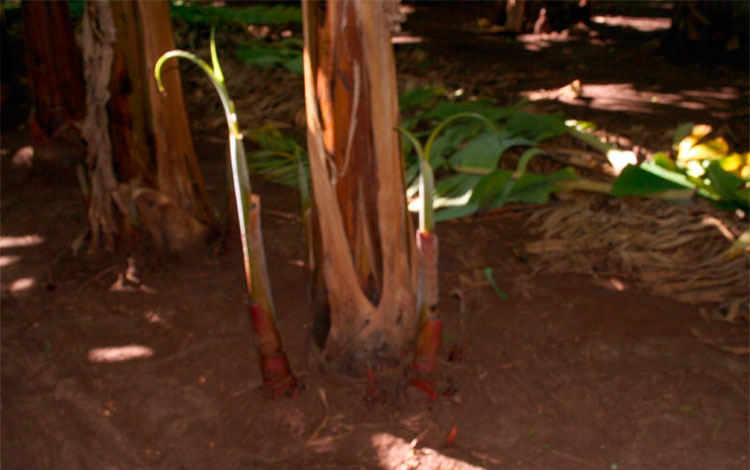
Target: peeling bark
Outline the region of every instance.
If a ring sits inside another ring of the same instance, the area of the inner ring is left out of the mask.
[[[322,270],[328,309],[316,303],[316,308],[330,311],[330,327],[323,350],[324,360],[349,368],[397,359],[413,343],[417,318],[415,253],[412,224],[407,211],[404,190],[404,174],[399,136],[395,130],[400,121],[395,76],[395,65],[387,17],[382,2],[354,1],[327,2],[324,11],[320,2],[303,2],[303,12],[306,48],[305,63],[305,85],[308,131],[308,142],[317,228],[320,238],[314,266]]]
[[[115,236],[119,231],[113,208],[111,193],[118,187],[112,164],[112,149],[108,129],[108,121],[107,104],[110,98],[109,85],[110,72],[114,54],[114,46],[116,35],[111,9],[108,1],[94,0],[87,3],[83,21],[82,41],[84,62],[84,73],[86,84],[86,116],[82,129],[82,136],[87,143],[87,161],[91,183],[91,194],[88,217],[92,236],[91,247],[97,249],[100,245],[100,236],[104,238],[104,244],[107,249],[113,250],[115,245]]]
[[[92,236],[91,249],[98,249],[102,237],[106,248],[114,249],[117,241],[134,241],[138,249],[150,249],[154,255],[182,252],[202,243],[212,222],[207,196],[193,146],[177,67],[174,63],[165,67],[162,76],[170,93],[165,95],[158,92],[153,75],[153,67],[159,55],[174,48],[168,3],[161,1],[143,1],[125,2],[102,0],[88,1],[84,21],[83,41],[87,90],[87,113],[83,135],[89,146],[88,164],[92,190],[89,219]]]

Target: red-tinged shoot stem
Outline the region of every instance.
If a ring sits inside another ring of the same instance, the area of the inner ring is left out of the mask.
[[[436,234],[417,231],[416,241],[419,263],[420,283],[420,315],[419,330],[412,367],[417,374],[424,377],[432,376],[437,370],[438,361],[442,338],[442,322],[438,315],[438,271],[437,267],[438,257],[438,238]]]
[[[412,133],[401,127],[397,128],[410,142],[414,147],[418,157],[419,167],[419,192],[421,203],[419,213],[419,227],[416,234],[416,240],[419,263],[419,299],[420,311],[419,334],[417,340],[412,368],[417,375],[430,378],[437,371],[443,324],[438,315],[438,238],[434,231],[433,201],[434,197],[434,174],[430,163],[432,147],[440,132],[453,121],[464,118],[477,119],[487,124],[489,128],[495,130],[494,124],[486,117],[477,113],[459,113],[446,119],[432,131],[424,147]]]

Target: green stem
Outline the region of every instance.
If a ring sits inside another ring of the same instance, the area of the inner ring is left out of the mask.
[[[601,152],[605,155],[610,151],[615,149],[613,146],[605,142],[603,142],[595,135],[580,131],[574,128],[569,128],[569,132],[573,137],[586,144]]]
[[[305,239],[305,243],[307,250],[307,257],[306,262],[311,269],[314,263],[313,256],[313,244],[312,221],[312,200],[307,177],[302,160],[299,149],[295,147],[294,156],[296,160],[297,168],[298,184],[300,195],[300,207]]]
[[[432,170],[421,143],[411,132],[400,126],[395,128],[410,141],[414,147],[418,157],[419,169],[420,169],[418,178],[419,196],[422,204],[419,211],[419,231],[427,233],[431,232],[434,228],[433,210],[432,206],[434,197],[434,178]]]
[[[554,184],[558,185],[562,189],[570,191],[571,190],[578,190],[608,194],[610,193],[612,187],[611,183],[602,182],[585,179],[576,179],[578,180],[566,181],[561,181]]]
[[[241,236],[247,284],[250,295],[253,299],[260,295],[267,298],[267,302],[265,306],[275,318],[275,310],[271,302],[270,287],[264,284],[263,280],[253,273],[258,270],[251,269],[253,258],[263,257],[263,249],[261,243],[259,252],[250,245],[252,236],[250,214],[255,205],[252,200],[252,195],[244,147],[241,134],[238,136],[230,135],[230,147],[231,161],[234,178],[233,183]]]
[[[577,190],[607,194],[611,193],[612,184],[608,183],[585,179],[578,179],[570,181],[561,181],[556,183],[561,189],[566,191]],[[690,200],[697,190],[692,189],[676,189],[657,192],[646,194],[642,194],[641,197],[671,201],[683,201]]]

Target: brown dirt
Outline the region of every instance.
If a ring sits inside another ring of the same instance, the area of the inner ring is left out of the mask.
[[[72,255],[70,245],[85,225],[82,201],[69,165],[44,162],[63,152],[74,160],[81,151],[54,143],[36,147],[33,169],[17,169],[9,163],[15,151],[30,142],[26,129],[10,127],[28,112],[21,106],[3,105],[2,165],[2,463],[3,469],[165,469],[328,468],[397,469],[433,468],[540,469],[748,469],[748,360],[701,343],[692,332],[748,345],[747,328],[703,319],[698,308],[625,287],[622,291],[582,275],[544,274],[522,250],[532,237],[522,226],[535,208],[513,208],[484,217],[441,224],[441,311],[446,324],[445,355],[459,338],[459,308],[450,291],[458,288],[465,297],[465,354],[462,362],[442,362],[443,383],[455,386],[455,393],[432,402],[415,390],[386,391],[386,403],[369,404],[364,381],[323,374],[308,367],[309,306],[296,192],[254,179],[255,188],[263,197],[263,227],[282,336],[294,369],[304,387],[296,399],[267,400],[261,388],[254,337],[248,319],[239,244],[230,236],[228,251],[141,265],[135,281],[124,279],[128,267],[127,254]],[[420,46],[404,46],[399,53],[401,78],[461,87],[511,103],[524,91],[560,88],[578,77],[583,83],[628,84],[638,111],[598,109],[548,99],[537,106],[596,122],[607,131],[653,150],[670,145],[665,132],[690,118],[725,128],[740,148],[747,149],[747,70],[723,66],[675,65],[653,50],[643,57],[637,50],[653,37],[616,27],[601,30],[608,54],[589,39],[552,43],[540,52],[527,51],[521,43],[459,29],[471,19],[437,7],[430,17],[419,8],[405,27],[431,40]],[[195,139],[216,201],[222,202],[224,129],[219,125]],[[98,362],[97,348],[139,346],[147,357],[118,362]],[[684,95],[707,97],[703,111],[651,100],[652,93]],[[502,301],[485,279],[488,266],[508,299]],[[426,53],[434,64],[422,71],[408,58]],[[193,98],[190,111],[198,117],[211,112]],[[247,70],[247,82],[266,77]],[[290,125],[296,110],[285,110]],[[710,94],[724,89],[727,99]]]

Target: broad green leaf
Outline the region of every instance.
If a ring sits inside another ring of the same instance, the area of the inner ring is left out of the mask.
[[[479,210],[479,204],[470,202],[468,204],[460,206],[450,207],[436,211],[434,215],[434,221],[435,223],[467,216],[473,214]]]
[[[281,63],[287,70],[298,75],[303,75],[303,59],[301,55],[296,57],[286,60]]]
[[[280,63],[282,59],[278,52],[270,48],[248,47],[242,47],[237,50],[237,55],[243,62],[263,68],[270,68]]]
[[[641,166],[628,165],[613,183],[610,194],[617,197],[628,196],[638,196],[649,195],[660,192],[685,188],[685,185],[678,184],[648,171]]]
[[[284,161],[293,161],[293,155],[282,152],[276,150],[266,149],[262,149],[252,153],[252,156],[256,158],[260,162],[265,161],[270,162],[268,161],[278,162],[282,165]]]
[[[745,181],[731,173],[724,171],[717,162],[712,162],[706,170],[706,175],[710,180],[711,184],[724,200],[732,202],[745,209],[750,208],[750,199],[748,199],[748,194],[747,185]]]
[[[250,172],[261,174],[269,180],[289,187],[298,188],[300,170],[305,175],[309,175],[309,165],[306,159],[301,162],[302,168],[300,169],[295,157],[286,153],[268,149],[263,149],[250,154],[248,160],[248,168]]]
[[[263,68],[270,68],[278,66],[283,66],[292,73],[302,74],[302,44],[297,38],[288,38],[282,41],[271,43],[258,41],[254,42],[247,42],[241,45],[236,51],[238,58],[248,64],[257,66]]]
[[[476,185],[473,190],[471,201],[477,203],[481,207],[488,204],[502,194],[503,190],[511,179],[512,173],[507,170],[498,169],[482,177],[480,181]]]
[[[430,160],[441,158],[452,151],[466,141],[476,136],[477,132],[482,128],[481,123],[469,122],[459,122],[452,126],[447,128],[436,138],[432,144]]]
[[[439,102],[431,109],[421,116],[421,120],[430,120],[434,119],[442,121],[455,114],[461,113],[472,112],[480,114],[486,117],[492,121],[496,121],[507,114],[507,110],[503,108],[499,108],[490,101],[486,100],[475,100],[456,102],[445,100]]]
[[[282,48],[288,48],[293,50],[295,49],[300,50],[304,48],[304,40],[300,38],[296,37],[287,37],[275,43]]]
[[[568,128],[565,124],[565,118],[560,114],[552,114],[544,115],[536,114],[515,110],[510,113],[507,120],[507,129],[515,135],[521,135],[537,142],[562,135],[567,132]]]
[[[663,152],[653,154],[652,158],[653,164],[671,172],[675,172],[679,171],[678,168],[674,162],[669,156],[669,155]]]
[[[281,152],[285,152],[294,155],[294,151],[300,151],[303,149],[293,136],[283,135],[279,129],[272,124],[268,123],[260,127],[252,129],[246,133],[247,138],[257,143],[263,149],[271,150]]]
[[[518,137],[505,139],[499,138],[493,131],[486,131],[470,142],[450,158],[451,166],[459,172],[486,174],[496,168],[503,153],[510,148],[517,146],[532,146],[534,142],[523,137]]]
[[[248,160],[248,169],[252,172],[261,174],[270,180],[286,186],[298,188],[300,171],[305,175],[309,175],[309,165],[305,151],[293,137],[282,134],[280,130],[270,122],[260,127],[251,130],[246,133],[248,139],[258,144],[260,149],[250,154]]]
[[[458,171],[463,171],[475,173],[480,171],[486,173],[496,168],[503,150],[497,137],[493,132],[486,131],[470,142],[464,147],[454,154],[450,159],[451,166]]]
[[[576,180],[578,176],[572,168],[568,167],[554,173],[546,175],[531,173],[525,173],[514,185],[503,201],[494,201],[491,207],[500,207],[502,204],[510,202],[519,202],[535,204],[546,204],[549,200],[550,195],[554,192],[560,190],[559,182]]]
[[[450,176],[437,183],[435,187],[435,198],[432,205],[435,209],[443,207],[462,205],[469,201],[473,193],[473,189],[482,178],[482,175],[466,174],[459,173]]]
[[[415,127],[416,127],[420,120],[419,117],[403,117],[401,124],[401,128],[402,127],[407,130],[412,131],[413,131]]]
[[[85,0],[69,0],[68,4],[69,8],[69,12],[72,19],[76,20],[80,19],[83,15],[85,4]],[[20,2],[16,3],[11,3],[4,1],[2,3],[2,8],[6,11],[22,7],[21,6]]]
[[[677,168],[671,169],[666,168],[661,164],[664,164],[664,160],[648,160],[639,165],[639,168],[660,178],[675,184],[683,188],[694,189],[698,186],[696,183],[685,175],[682,171]]]
[[[445,92],[445,88],[434,87],[430,86],[428,87],[417,87],[403,93],[399,98],[399,103],[401,111],[406,111],[415,108],[421,107],[429,102],[433,99],[441,95]]]
[[[611,151],[616,149],[611,145],[602,141],[599,137],[592,133],[580,131],[574,128],[568,128],[568,134],[572,137],[606,155]]]
[[[740,205],[746,210],[750,208],[750,188],[743,188],[745,189],[740,189],[735,192],[736,198],[740,201]]]
[[[171,3],[171,18],[182,20],[190,24],[202,24],[209,25],[221,22],[227,22],[245,25],[255,24],[274,25],[280,25],[302,22],[301,10],[298,6],[277,5],[273,6],[259,5],[241,8],[218,6],[207,6],[193,4],[183,5]]]

